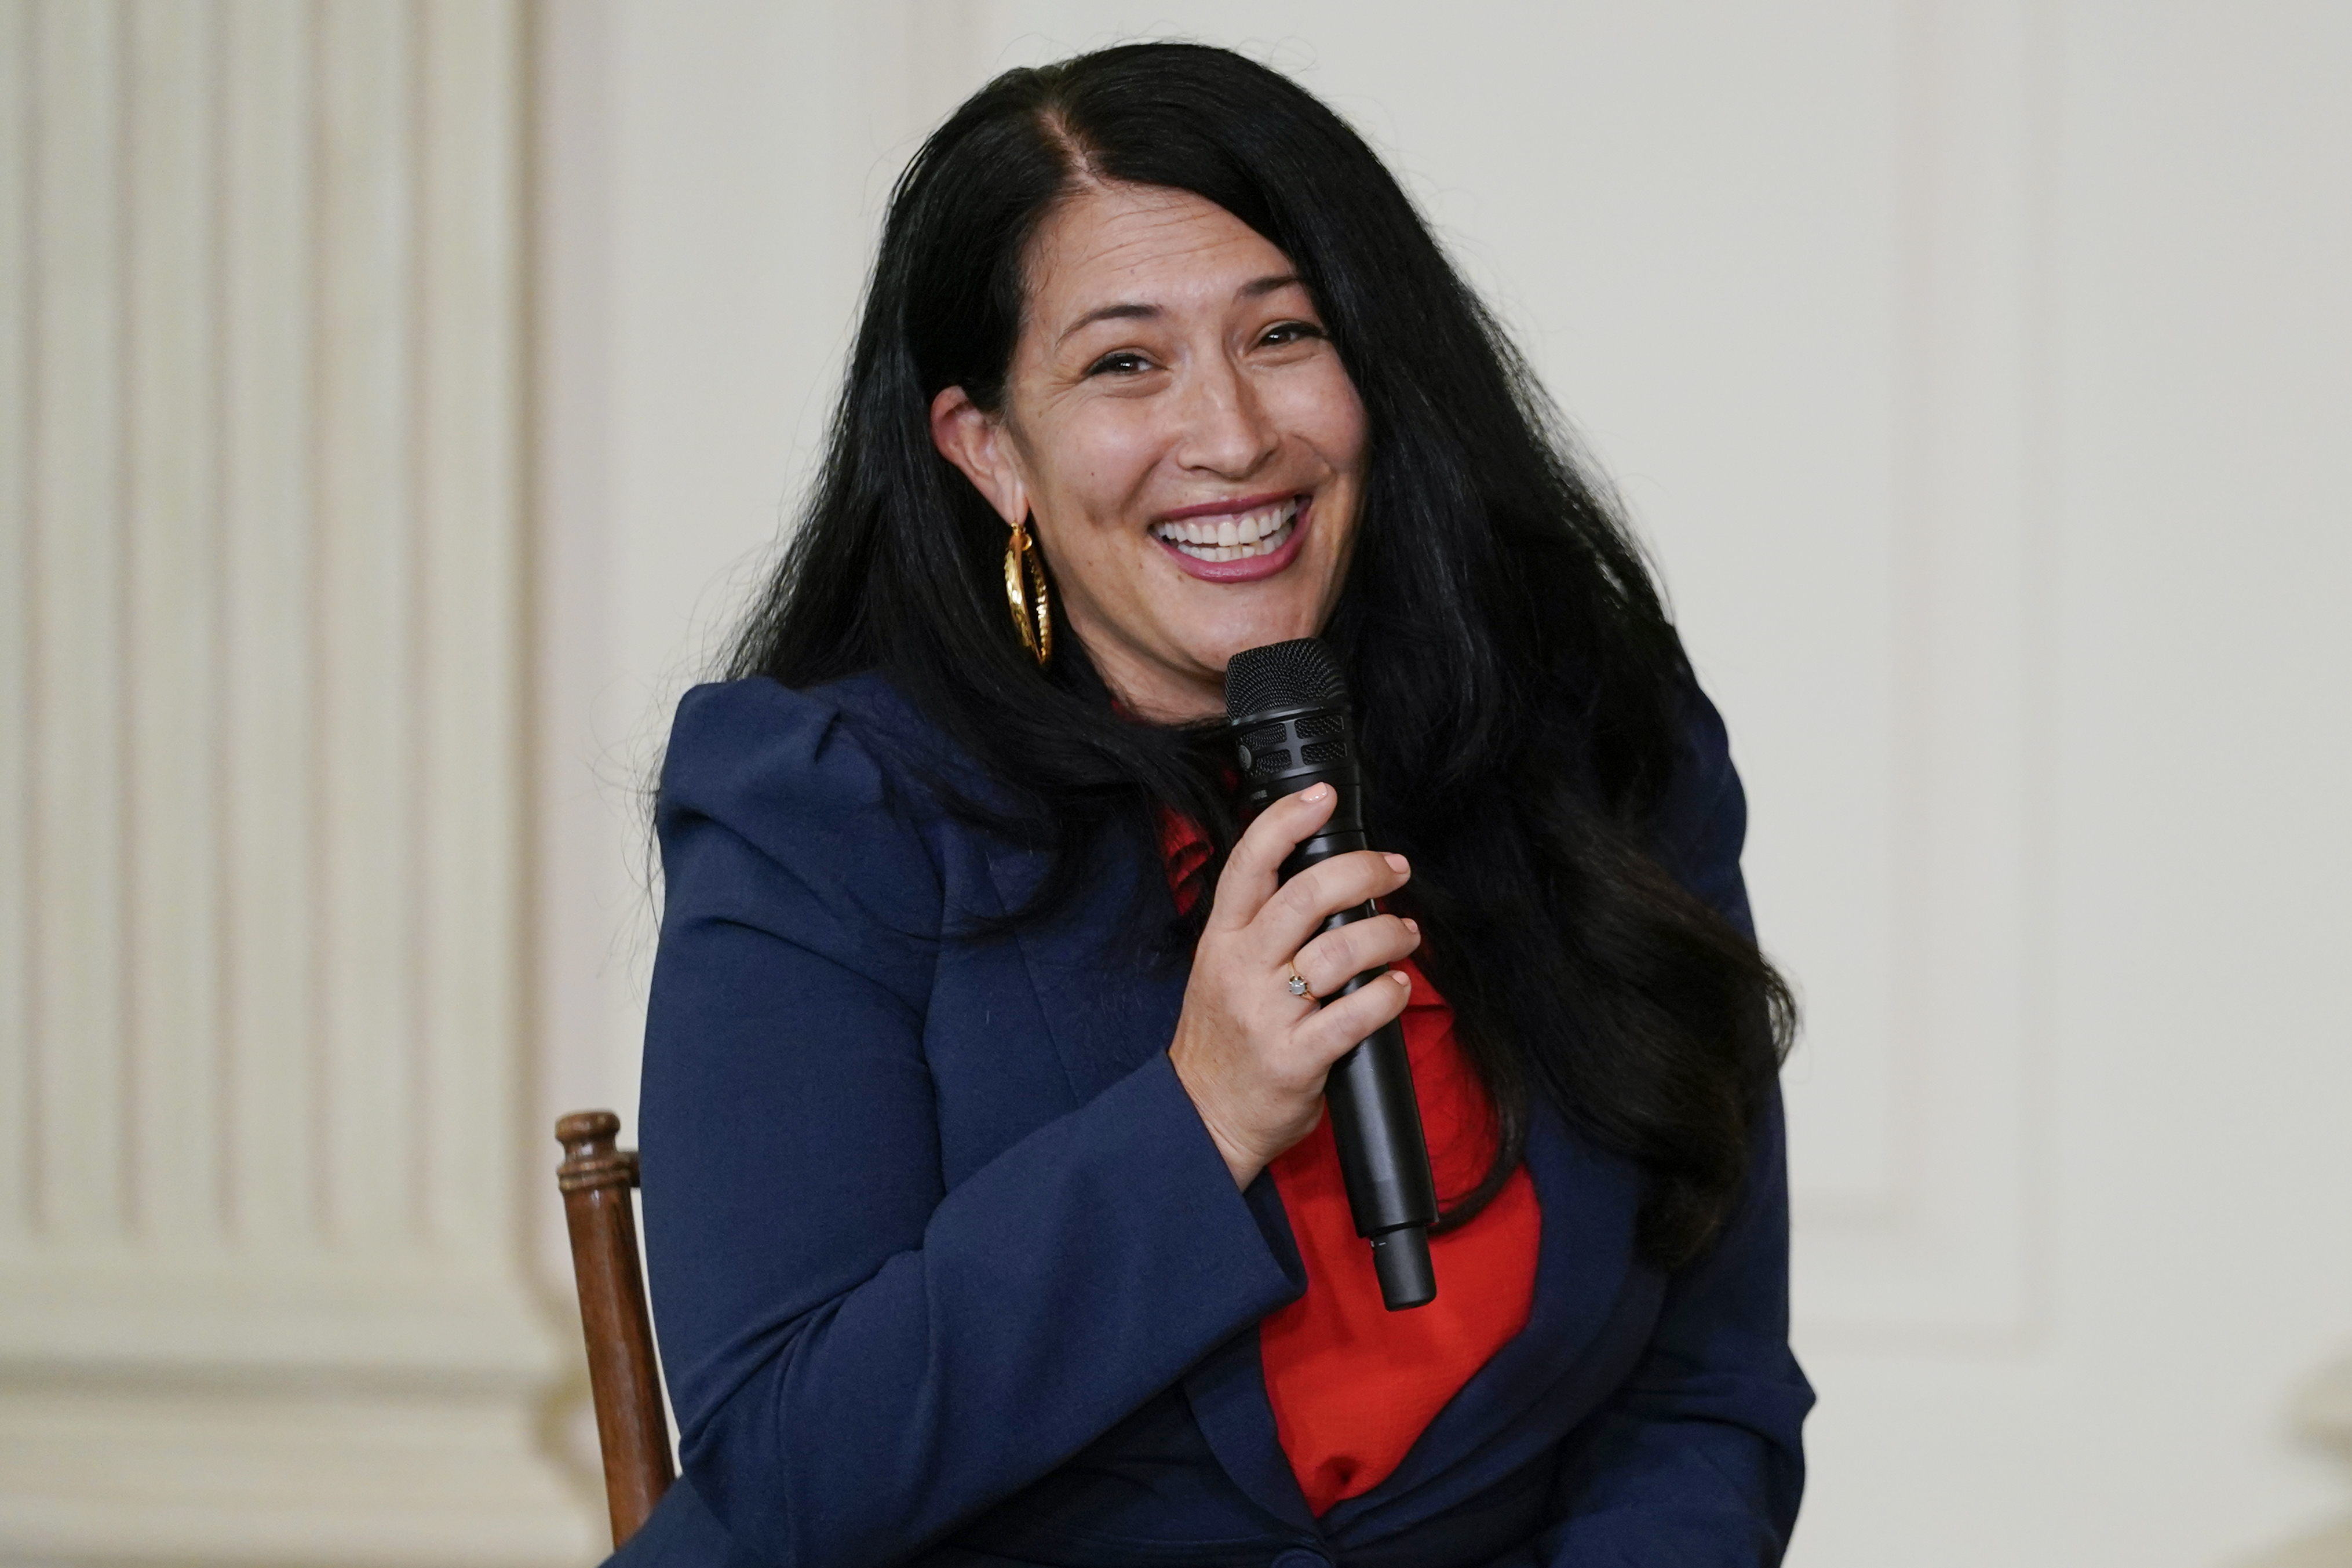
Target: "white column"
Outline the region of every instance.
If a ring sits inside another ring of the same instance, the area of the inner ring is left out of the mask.
[[[0,0],[0,1556],[202,1563],[578,1564],[597,1555],[593,1491],[550,1456],[546,1415],[577,1360],[576,1328],[532,1286],[524,1236],[554,1152],[524,1111],[522,414],[523,9],[510,0]]]

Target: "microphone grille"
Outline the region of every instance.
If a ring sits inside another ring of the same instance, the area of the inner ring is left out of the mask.
[[[1348,701],[1347,688],[1335,657],[1319,639],[1308,637],[1264,646],[1235,654],[1229,662],[1225,677],[1225,694],[1229,720],[1238,721],[1258,713],[1308,706],[1344,706]]]

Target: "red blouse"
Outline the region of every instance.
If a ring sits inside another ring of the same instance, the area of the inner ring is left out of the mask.
[[[1269,1167],[1308,1278],[1305,1295],[1260,1322],[1261,1365],[1280,1441],[1311,1510],[1319,1516],[1342,1500],[1368,1492],[1391,1474],[1444,1405],[1526,1323],[1532,1305],[1541,1218],[1531,1180],[1522,1166],[1475,1220],[1431,1240],[1439,1293],[1428,1306],[1392,1314],[1384,1308],[1368,1247],[1355,1233],[1328,1118]],[[1402,1024],[1439,1194],[1446,1204],[1475,1185],[1490,1167],[1497,1137],[1490,1105],[1455,1037],[1450,1006],[1410,959],[1399,965],[1413,982]],[[1191,908],[1210,848],[1198,826],[1171,814],[1162,819],[1162,857],[1180,908]]]

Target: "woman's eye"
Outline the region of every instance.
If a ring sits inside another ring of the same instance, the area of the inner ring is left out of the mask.
[[[1262,344],[1268,346],[1278,346],[1298,342],[1321,339],[1327,336],[1320,328],[1310,322],[1293,321],[1279,323],[1268,329],[1261,340]]]
[[[1106,355],[1093,363],[1087,371],[1088,375],[1104,374],[1122,375],[1137,374],[1150,368],[1149,361],[1141,354],[1129,351],[1118,351]]]

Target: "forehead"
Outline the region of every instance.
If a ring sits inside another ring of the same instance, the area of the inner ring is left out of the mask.
[[[1109,303],[1133,302],[1171,310],[1224,305],[1249,283],[1292,269],[1279,248],[1229,212],[1192,193],[1153,186],[1108,184],[1087,186],[1058,205],[1036,232],[1026,256],[1028,301],[1039,326],[1049,327]]]

